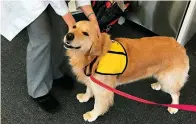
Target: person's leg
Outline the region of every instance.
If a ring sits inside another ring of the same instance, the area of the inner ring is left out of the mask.
[[[65,50],[63,46],[63,39],[64,35],[68,32],[68,27],[64,21],[63,20],[61,16],[57,15],[51,6],[50,5],[47,9],[47,10],[50,20],[52,31],[52,40],[51,45],[52,43],[51,51],[52,67],[53,79],[57,79],[63,76],[63,74],[61,70],[60,71],[60,66],[62,63],[65,57]]]
[[[27,27],[28,34],[29,36],[29,43],[27,49],[27,83],[28,91],[29,95],[35,99],[39,104],[42,109],[46,110],[51,111],[55,110],[58,105],[58,103],[55,98],[50,95],[49,93],[52,87],[53,78],[52,74],[51,57],[51,28],[48,16],[45,10],[38,18]]]
[[[49,21],[47,16],[46,12],[43,12],[38,18],[27,27],[27,29],[29,37],[29,43],[27,47],[27,75],[28,91],[29,95],[35,98],[45,95],[49,92],[52,86],[52,77],[51,58],[51,54],[50,56],[51,48],[51,28],[48,22]]]
[[[47,9],[48,14],[50,19],[52,30],[52,43],[51,51],[52,67],[52,71],[54,82],[54,86],[60,86],[67,89],[72,89],[73,87],[73,80],[71,76],[73,76],[71,72],[70,66],[68,64],[68,60],[65,56],[65,50],[63,46],[63,39],[66,34],[68,31],[68,27],[67,25],[62,18],[62,17],[56,14],[52,7],[49,6]],[[60,69],[61,67],[61,71]]]

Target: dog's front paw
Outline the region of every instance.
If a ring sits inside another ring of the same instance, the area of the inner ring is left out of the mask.
[[[76,94],[78,95],[76,96],[78,100],[80,103],[87,102],[90,98],[87,94],[83,93],[78,93],[80,94]]]
[[[168,107],[168,110],[170,114],[176,114],[178,111],[178,109],[170,107]]]
[[[151,83],[151,88],[154,90],[160,90],[161,89],[161,85],[158,83],[153,83],[152,85]]]
[[[88,112],[84,114],[83,113],[83,118],[85,121],[92,122],[96,120],[98,116],[92,111],[90,111]]]

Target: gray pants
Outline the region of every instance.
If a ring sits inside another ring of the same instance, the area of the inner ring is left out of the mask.
[[[63,75],[59,68],[59,67],[63,60],[64,56],[64,49],[62,45],[63,41],[63,37],[66,33],[67,31],[67,27],[60,16],[56,15],[52,8],[48,7],[35,21],[30,24],[27,28],[29,39],[29,41],[27,49],[27,85],[29,95],[35,98],[42,96],[48,93],[51,89],[53,80],[62,77]]]

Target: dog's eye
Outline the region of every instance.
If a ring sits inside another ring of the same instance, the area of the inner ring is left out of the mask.
[[[88,36],[90,35],[86,32],[83,32],[84,35]]]
[[[76,27],[74,24],[73,28],[75,29]]]

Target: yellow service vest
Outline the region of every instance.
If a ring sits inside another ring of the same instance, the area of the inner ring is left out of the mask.
[[[110,49],[107,54],[102,57],[99,62],[97,68],[95,72],[99,74],[110,75],[119,75],[123,73],[126,68],[128,61],[126,50],[124,48],[118,41],[113,41],[111,45]]]

